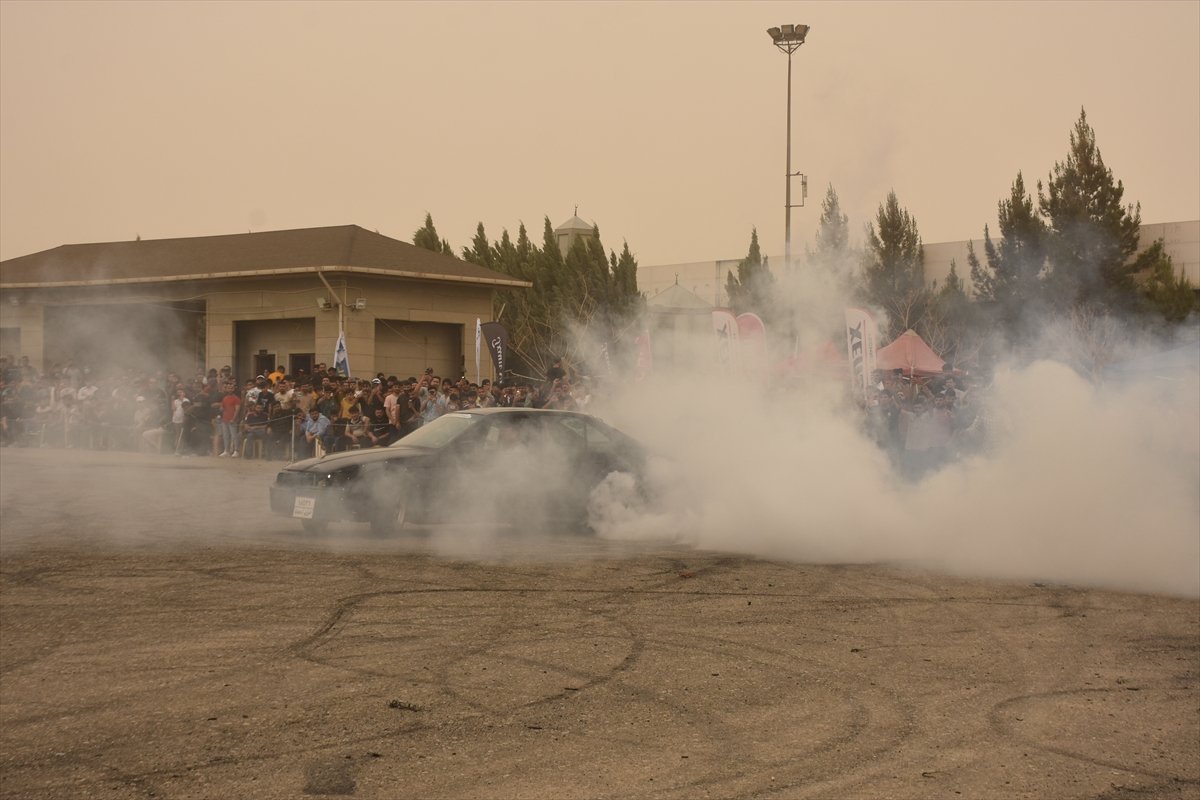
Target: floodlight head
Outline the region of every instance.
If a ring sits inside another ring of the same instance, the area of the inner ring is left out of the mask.
[[[767,32],[776,46],[790,55],[804,43],[807,34],[811,26],[800,24],[785,24],[778,27],[769,28]]]

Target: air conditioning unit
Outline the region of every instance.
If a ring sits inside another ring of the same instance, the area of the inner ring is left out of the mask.
[[[365,298],[355,298],[353,305],[354,310],[361,311],[366,309],[367,302]]]
[[[331,304],[328,298],[322,297],[316,298],[316,303],[317,307],[321,310],[327,310],[331,308]]]

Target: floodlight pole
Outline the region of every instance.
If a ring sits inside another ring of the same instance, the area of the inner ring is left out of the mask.
[[[785,185],[785,237],[784,270],[791,270],[791,208],[796,207],[803,207],[806,197],[807,177],[802,175],[802,194],[800,203],[793,206],[791,192],[791,178],[802,173],[792,173],[791,155],[792,95],[792,55],[804,42],[810,27],[806,25],[785,25],[780,28],[771,28],[767,31],[776,47],[788,55],[787,75],[786,160]]]

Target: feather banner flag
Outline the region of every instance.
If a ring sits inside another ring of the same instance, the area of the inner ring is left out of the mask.
[[[481,382],[481,343],[482,337],[481,320],[477,317],[475,333],[475,355],[476,377],[475,381],[477,385]]]
[[[334,366],[338,374],[344,377],[350,377],[350,370],[344,330],[339,333],[334,355]]]
[[[853,387],[856,392],[865,396],[876,368],[876,354],[878,335],[877,324],[868,310],[852,307],[845,309],[845,321],[849,362]]]
[[[506,328],[499,322],[492,321],[487,323],[482,323],[480,327],[481,338],[486,343],[492,358],[496,373],[497,382],[503,382],[506,378],[508,368],[507,363],[509,340]]]

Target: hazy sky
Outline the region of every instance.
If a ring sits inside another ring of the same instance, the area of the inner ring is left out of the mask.
[[[546,215],[557,225],[574,213],[599,224],[608,249],[627,241],[642,265],[744,256],[753,226],[770,254],[783,251],[786,57],[773,47],[764,29],[786,22],[811,24],[809,40],[794,56],[793,168],[809,174],[809,206],[792,212],[796,250],[812,237],[825,187],[832,182],[858,232],[893,187],[928,242],[978,237],[1020,169],[1031,186],[1063,158],[1081,106],[1086,108],[1105,160],[1149,223],[1200,218],[1200,2],[731,3],[665,2],[442,3],[28,2],[0,1],[0,259],[71,243],[173,237],[354,223],[408,241],[430,211],[441,235],[461,249],[481,220],[492,239],[523,221],[537,238]]]

